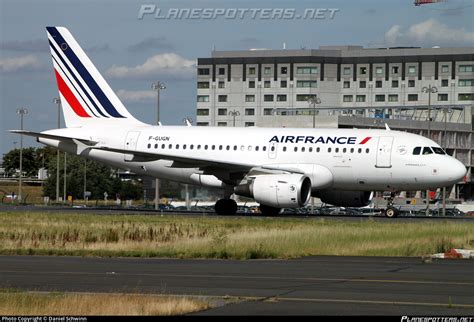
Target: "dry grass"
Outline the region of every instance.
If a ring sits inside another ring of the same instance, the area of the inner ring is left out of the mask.
[[[443,251],[452,247],[461,248],[474,248],[474,222],[442,221],[413,221],[383,222],[370,220],[358,221],[345,221],[317,219],[265,218],[254,217],[250,218],[236,217],[223,218],[209,217],[118,215],[112,215],[40,213],[7,213],[0,214],[0,254],[74,255],[83,256],[120,256],[198,258],[233,258],[238,259],[261,258],[292,258],[313,255],[397,256],[421,256]]]
[[[209,303],[203,301],[180,297],[167,297],[152,295],[118,294],[61,294],[47,293],[43,294],[20,292],[18,293],[14,292],[0,293],[0,315],[10,315],[14,316],[23,315],[33,316],[40,315],[74,315],[79,316],[98,315],[179,315],[204,310],[210,307]]]

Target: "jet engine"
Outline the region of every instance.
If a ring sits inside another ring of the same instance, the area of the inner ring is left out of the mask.
[[[336,206],[343,207],[363,207],[369,204],[370,200],[371,192],[369,191],[359,191],[337,190],[320,190],[318,196],[322,202]]]
[[[310,198],[311,190],[311,180],[306,176],[298,174],[270,174],[268,175],[259,175],[247,181],[247,183],[239,185],[234,188],[235,193],[242,196],[254,198],[256,202],[268,206],[278,208],[296,208],[305,206]]]

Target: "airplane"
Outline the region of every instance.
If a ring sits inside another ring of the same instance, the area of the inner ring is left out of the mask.
[[[139,174],[190,184],[221,189],[224,197],[216,202],[215,211],[222,216],[236,214],[237,204],[230,196],[235,195],[253,198],[259,204],[262,215],[275,215],[283,208],[296,208],[306,206],[311,196],[320,198],[322,202],[343,207],[360,207],[368,205],[372,191],[392,191],[385,213],[386,217],[396,217],[399,213],[392,205],[394,192],[432,189],[454,185],[466,175],[466,167],[458,160],[450,156],[435,142],[422,136],[394,130],[355,129],[319,128],[263,128],[255,127],[237,128],[182,126],[159,126],[143,123],[130,114],[68,30],[63,27],[46,27],[66,127],[39,132],[14,130],[10,132],[36,137],[38,142],[89,159],[98,161]]]

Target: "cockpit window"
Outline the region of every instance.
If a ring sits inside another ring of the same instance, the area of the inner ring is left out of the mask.
[[[442,148],[438,147],[431,147],[435,154],[439,154],[444,155],[446,154],[444,150]]]
[[[421,151],[421,147],[415,147],[413,151],[413,155],[419,155]]]
[[[424,155],[433,154],[433,152],[430,147],[424,147],[423,150],[422,154]]]

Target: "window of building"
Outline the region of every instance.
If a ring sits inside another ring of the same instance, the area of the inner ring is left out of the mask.
[[[415,80],[408,80],[408,87],[415,87]]]
[[[198,75],[210,75],[210,69],[208,68],[198,68]]]
[[[254,67],[249,67],[248,74],[251,75],[255,75],[256,73],[256,68]]]
[[[343,98],[343,102],[352,102],[353,100],[353,95],[344,95]]]
[[[398,94],[389,94],[388,97],[388,101],[391,102],[397,102],[398,100]]]
[[[356,95],[356,102],[365,102],[366,100],[366,95]]]
[[[366,75],[367,73],[367,67],[364,66],[359,68],[359,73],[362,75]]]
[[[227,95],[218,95],[218,102],[227,102]]]
[[[197,102],[209,102],[209,95],[198,95],[197,98]]]
[[[359,87],[362,88],[366,88],[367,84],[366,81],[360,81],[359,83]]]
[[[245,101],[248,102],[255,102],[255,95],[246,95],[245,97]]]
[[[350,81],[344,81],[343,84],[343,88],[350,88]]]
[[[408,94],[408,101],[418,101],[418,94]]]
[[[197,115],[204,116],[208,116],[209,114],[209,109],[197,109]]]
[[[270,75],[272,71],[272,68],[270,67],[264,67],[264,74],[266,75]]]
[[[378,88],[382,88],[382,81],[381,80],[377,80],[375,83],[376,86],[374,87]]]
[[[277,95],[277,101],[280,102],[286,102],[287,100],[287,95],[285,94],[281,94]]]
[[[375,71],[377,75],[379,75],[383,74],[383,67],[377,66],[379,67],[376,67]]]
[[[297,67],[297,74],[316,74],[318,72],[318,68],[316,67]]]
[[[438,94],[438,101],[448,101],[448,94]]]
[[[272,115],[273,109],[269,108],[265,108],[264,111],[264,115]]]
[[[399,81],[397,80],[392,80],[392,88],[398,88],[399,86]]]
[[[460,79],[459,82],[459,86],[461,87],[470,86],[474,86],[474,79]]]
[[[296,101],[306,101],[306,102],[311,98],[316,98],[316,95],[312,94],[297,94],[296,97]]]
[[[297,87],[302,88],[316,88],[317,86],[317,81],[315,80],[307,80],[309,81],[298,80],[297,83]]]
[[[414,66],[408,66],[408,74],[412,75],[415,74],[416,74],[416,67]]]
[[[223,81],[219,81],[218,84],[218,88],[225,88],[225,82]]]
[[[220,116],[227,115],[227,109],[221,108],[219,108],[218,111],[218,115]]]
[[[442,79],[441,82],[441,86],[444,87],[448,87],[449,85],[449,80],[447,79]]]
[[[267,80],[268,81],[264,81],[264,88],[270,88],[271,86],[271,82]]]
[[[384,102],[385,100],[385,95],[375,95],[375,101],[378,102]]]
[[[470,101],[474,100],[474,93],[461,93],[459,94],[458,95],[458,100],[463,101]]]
[[[255,88],[255,81],[249,81],[249,88]]]
[[[209,82],[198,82],[197,84],[197,88],[200,89],[208,89],[209,87]]]
[[[287,81],[286,80],[282,80],[280,83],[280,87],[283,88],[287,88]]]
[[[255,109],[251,108],[247,108],[246,110],[245,108],[245,115],[255,115]]]
[[[255,126],[255,123],[253,122],[245,122],[245,127],[248,127]]]
[[[219,68],[218,70],[218,74],[221,75],[225,75],[225,68]]]
[[[265,95],[264,96],[264,101],[267,102],[273,102],[274,100],[274,95],[267,94]]]
[[[442,65],[441,70],[442,73],[448,73],[449,71],[449,65]]]
[[[474,72],[474,65],[459,65],[459,72]]]
[[[285,66],[281,67],[280,70],[281,74],[287,74],[287,72],[288,68]]]
[[[196,125],[199,126],[209,126],[209,122],[197,122]]]
[[[398,74],[399,72],[399,66],[392,66],[392,74]]]
[[[351,68],[349,67],[344,67],[343,70],[343,75],[351,75]]]

